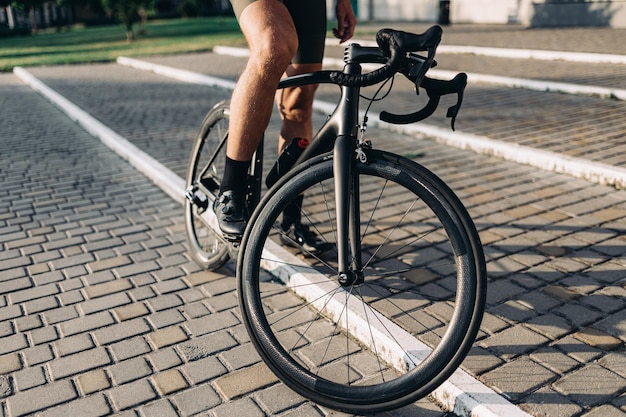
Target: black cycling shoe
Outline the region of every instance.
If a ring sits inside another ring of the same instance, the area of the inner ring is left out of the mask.
[[[237,242],[241,240],[247,224],[249,217],[244,193],[233,190],[228,190],[219,194],[215,200],[213,206],[218,222],[221,231],[225,239],[230,241]]]
[[[300,223],[292,224],[286,231],[283,227],[280,237],[281,242],[285,245],[301,249],[304,255],[316,255],[332,248],[332,244],[324,241],[306,226]]]

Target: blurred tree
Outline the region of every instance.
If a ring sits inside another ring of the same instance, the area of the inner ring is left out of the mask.
[[[106,10],[113,15],[125,26],[126,30],[127,40],[132,41],[135,37],[133,27],[135,23],[145,21],[148,14],[154,12],[156,3],[157,0],[102,0],[102,4],[105,10]]]
[[[36,34],[38,30],[37,23],[35,16],[35,9],[43,5],[47,0],[23,0],[21,1],[8,1],[0,4],[1,5],[9,5],[15,8],[24,12],[28,13],[32,32]]]

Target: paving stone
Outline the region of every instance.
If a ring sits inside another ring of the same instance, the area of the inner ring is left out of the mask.
[[[174,349],[170,348],[162,348],[149,355],[149,359],[154,369],[158,371],[163,371],[180,365],[183,363],[181,359]]]
[[[594,324],[594,328],[595,327],[611,335],[618,337],[626,342],[626,310],[612,314],[606,317]]]
[[[241,369],[230,373],[215,380],[215,385],[224,397],[229,400],[235,399],[252,392],[278,382],[277,378],[264,363],[259,363],[250,367]]]
[[[566,355],[557,349],[550,347],[546,347],[531,354],[530,357],[536,362],[549,369],[562,375],[573,370],[574,369],[580,367],[580,363],[574,359]]]
[[[111,359],[106,350],[102,347],[98,347],[89,350],[54,360],[48,363],[49,368],[52,378],[56,380],[88,371],[111,363]]]
[[[111,366],[109,370],[113,380],[116,385],[120,385],[146,377],[152,374],[152,370],[145,359],[142,357],[138,357],[126,360]]]
[[[117,293],[108,295],[86,301],[80,304],[80,308],[84,315],[87,315],[102,311],[112,310],[116,307],[126,305],[132,302],[129,296],[125,293]]]
[[[626,378],[626,355],[622,354],[624,353],[620,351],[619,352],[611,353],[599,360],[599,364],[625,378]]]
[[[583,411],[582,407],[573,402],[566,396],[548,387],[543,387],[525,398],[521,408],[535,417],[552,417],[556,416],[563,417],[571,417],[578,416]]]
[[[104,345],[113,343],[150,332],[151,330],[150,326],[143,319],[140,318],[136,319],[130,320],[104,328],[96,330],[93,334],[100,345]]]
[[[610,405],[602,405],[601,407],[595,408],[590,412],[583,415],[583,417],[622,417],[626,416],[626,412],[621,411],[617,408]]]
[[[192,303],[187,303],[187,304],[181,308],[181,310],[185,316],[191,319],[198,318],[210,314],[211,312],[203,303],[197,302]]]
[[[212,380],[219,376],[224,375],[230,371],[220,362],[216,356],[210,356],[199,359],[197,359],[181,367],[181,369],[193,385],[198,385],[204,382]]]
[[[64,336],[69,336],[94,330],[102,327],[109,326],[116,323],[110,313],[106,312],[100,312],[92,315],[81,317],[68,321],[66,321],[60,324],[61,331]],[[74,307],[70,311],[76,312],[75,311]]]
[[[206,299],[205,295],[197,288],[188,288],[178,292],[178,295],[182,298],[185,305],[196,303],[202,301]],[[185,311],[182,308],[181,311]]]
[[[226,331],[221,331],[201,337],[193,338],[188,341],[177,346],[177,349],[187,361],[193,361],[213,355],[214,353],[228,349],[238,344],[238,342]]]
[[[166,295],[162,295],[157,297],[152,298],[147,301],[151,309],[156,312],[177,307],[183,305],[182,301],[177,295],[173,294]]]
[[[77,398],[77,394],[70,379],[57,382],[53,382],[49,384],[34,388],[30,390],[16,393],[15,395],[7,399],[6,404],[11,417],[16,417],[30,415],[37,411],[45,409]]]
[[[182,390],[188,387],[188,383],[183,376],[180,371],[173,369],[157,374],[153,378],[154,383],[161,395],[168,395]]]
[[[188,416],[195,415],[214,408],[222,402],[219,396],[212,388],[209,384],[203,384],[193,388],[189,389],[174,395],[173,400],[181,411],[183,415]],[[237,412],[233,415],[246,415],[245,413],[241,414]]]
[[[0,321],[10,320],[15,318],[20,317],[23,315],[22,308],[18,305],[12,305],[10,306],[5,306],[1,309],[0,310]]]
[[[545,314],[534,318],[527,322],[526,325],[535,331],[551,339],[555,340],[562,337],[567,334],[571,333],[574,329],[573,326],[563,319],[553,314]]]
[[[114,388],[109,391],[113,403],[117,409],[124,410],[146,403],[151,400],[155,399],[157,395],[147,380],[139,380]]]
[[[0,282],[0,294],[11,293],[15,291],[21,290],[32,287],[33,285],[31,281],[27,276],[22,278],[17,278],[6,281]]]
[[[62,298],[63,294],[60,294],[56,296],[48,296],[33,300],[27,302],[22,304],[24,311],[28,314],[35,314],[57,308],[59,305],[58,299]]]
[[[520,325],[516,325],[499,333],[489,337],[480,342],[480,345],[493,351],[505,359],[509,359],[532,350],[546,343],[549,339]]]
[[[240,413],[243,415],[251,417],[264,417],[265,413],[259,408],[257,404],[253,402],[250,398],[243,398],[236,401],[228,402],[217,407],[213,410],[213,414],[217,417],[229,417]]]
[[[143,303],[134,303],[132,304],[115,308],[113,312],[119,321],[123,321],[148,315],[150,311],[147,306]]]
[[[205,284],[207,283],[225,278],[224,274],[218,272],[208,271],[201,271],[186,276],[185,279],[189,284],[189,285],[193,287]]]
[[[43,417],[65,417],[70,416],[93,417],[97,417],[109,415],[111,411],[105,395],[93,395],[86,398],[81,398],[75,401],[45,411],[38,416]]]
[[[151,349],[149,345],[143,337],[136,337],[131,339],[125,340],[111,345],[110,349],[114,356],[117,361],[123,361],[127,359],[133,358],[137,356],[144,355],[151,352]]]
[[[269,410],[273,414],[277,414],[296,407],[301,404],[307,401],[305,398],[299,395],[281,383],[282,384],[276,384],[260,391],[257,395],[258,399],[265,409]]]
[[[126,279],[120,279],[92,286],[86,287],[84,289],[87,298],[92,299],[115,293],[127,291],[131,289],[132,285],[130,281]]]
[[[19,355],[16,353],[11,353],[6,355],[0,356],[0,374],[8,374],[16,371],[22,368],[22,364]]]
[[[160,400],[143,407],[143,415],[147,416],[170,417],[178,417],[179,414],[170,401],[166,400]]]
[[[171,309],[172,310],[167,310],[156,313],[149,316],[148,319],[152,325],[154,327],[158,329],[167,327],[172,326],[185,321],[185,317],[177,310]]]
[[[46,384],[47,382],[45,370],[41,367],[31,367],[17,372],[13,375],[17,390],[21,391],[25,391],[32,388]]]
[[[25,335],[21,334],[17,334],[0,339],[0,355],[9,354],[7,353],[15,352],[28,347],[28,341]]]
[[[41,345],[26,349],[21,352],[23,356],[25,364],[28,366],[32,366],[44,363],[49,361],[54,358],[54,354],[50,345]]]
[[[94,348],[95,345],[90,334],[88,333],[84,333],[82,334],[77,334],[77,335],[65,338],[59,340],[53,344],[56,350],[57,354],[61,357],[73,354],[90,349]]]
[[[47,311],[43,314],[46,321],[49,325],[60,323],[58,322],[68,321],[79,317],[79,314],[75,306],[67,306],[65,307],[60,307],[50,311]]]
[[[576,333],[575,332],[574,337],[590,345],[598,348],[605,351],[610,351],[617,350],[625,344],[619,339],[614,337],[594,328],[590,327],[587,327]]]
[[[581,294],[569,288],[558,285],[550,285],[543,288],[543,291],[547,294],[553,297],[566,301],[570,301],[575,300],[581,297]]]
[[[499,305],[489,309],[489,312],[504,319],[514,323],[518,323],[525,322],[535,316],[536,312],[529,308],[525,305],[515,300],[509,300]]]
[[[95,392],[102,391],[109,388],[111,384],[109,380],[105,371],[101,369],[97,369],[81,375],[77,376],[77,383],[83,395],[86,396],[91,394]]]
[[[92,262],[87,265],[89,269],[93,272],[99,272],[97,271],[107,270],[130,264],[133,261],[127,256],[117,256],[117,257],[100,260]],[[123,242],[119,239],[110,239],[104,242],[102,240],[98,245],[93,244],[90,246],[92,251],[99,250],[116,246],[123,244]]]
[[[155,261],[149,260],[151,261],[147,261],[139,263],[134,263],[127,266],[116,268],[117,272],[121,278],[131,277],[132,276],[153,271],[160,269],[160,267]]]
[[[590,364],[568,375],[554,383],[554,387],[571,398],[579,404],[583,404],[588,406],[595,405],[604,404],[626,388],[626,379],[615,374],[596,364]]]
[[[240,324],[239,320],[232,312],[228,311],[226,312],[216,313],[188,321],[185,325],[192,335],[199,336],[222,329],[235,326]]]
[[[589,306],[605,313],[611,313],[626,309],[626,303],[623,299],[616,297],[612,297],[604,295],[600,293],[588,295],[581,299],[581,303],[585,305]]]
[[[220,354],[220,357],[224,363],[228,365],[230,369],[236,370],[242,368],[247,367],[256,363],[260,362],[260,358],[254,347],[251,343],[249,343],[244,345],[233,348]]]
[[[546,385],[558,375],[529,359],[525,357],[521,357],[514,361],[505,364],[481,376],[480,380],[492,386],[496,386],[504,393],[506,397],[514,401],[518,401],[527,394],[540,387]]]
[[[0,398],[10,397],[13,393],[13,389],[10,376],[6,375],[0,375]]]
[[[579,304],[569,303],[555,309],[554,312],[566,318],[570,322],[577,326],[583,326],[588,325],[596,321],[601,318],[601,314],[596,311],[580,305]]]
[[[553,343],[553,346],[567,354],[581,363],[588,363],[602,356],[604,354],[601,350],[582,342],[571,335],[569,335]]]
[[[17,304],[51,295],[55,295],[59,293],[60,290],[56,284],[50,284],[42,286],[30,288],[25,290],[13,291],[9,296],[13,304]]]
[[[186,341],[188,338],[187,334],[178,326],[174,326],[166,329],[159,330],[150,334],[149,338],[151,342],[155,347],[157,349]]]

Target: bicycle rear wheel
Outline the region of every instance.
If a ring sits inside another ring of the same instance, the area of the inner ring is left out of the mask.
[[[229,122],[229,101],[219,103],[211,109],[203,121],[193,146],[185,184],[187,197],[184,208],[185,226],[190,254],[196,263],[205,269],[217,269],[229,260],[229,244],[214,230],[209,213],[212,209],[211,204],[218,192],[224,165]]]
[[[372,413],[400,407],[427,395],[438,386],[458,367],[472,345],[482,318],[486,289],[485,263],[477,232],[465,209],[446,185],[431,172],[411,161],[385,152],[368,151],[368,163],[355,163],[354,174],[359,177],[360,191],[361,244],[364,280],[348,286],[338,284],[336,249],[314,256],[297,257],[298,248],[284,248],[278,242],[290,242],[280,229],[280,212],[292,201],[304,193],[302,220],[330,243],[336,244],[335,201],[331,156],[326,155],[299,166],[270,191],[254,213],[243,241],[237,269],[242,312],[251,340],[266,363],[284,383],[300,394],[322,405],[350,413]]]

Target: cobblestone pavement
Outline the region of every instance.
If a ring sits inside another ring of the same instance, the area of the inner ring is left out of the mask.
[[[202,271],[187,257],[180,207],[126,163],[70,121],[11,74],[0,74],[1,205],[0,218],[0,417],[32,415],[213,416],[249,415],[304,416],[339,415],[301,399],[275,380],[254,353],[239,319],[232,265],[214,273]],[[442,177],[462,199],[478,226],[486,252],[490,282],[487,311],[480,335],[463,368],[534,416],[626,416],[626,258],[626,192],[593,183],[444,146],[431,141],[370,130],[375,146],[412,156]],[[30,70],[38,78],[183,177],[193,135],[211,104],[229,96],[229,92],[187,84],[113,64],[40,68]],[[483,86],[477,86],[466,102],[457,128],[566,153],[580,128],[597,146],[607,144],[613,159],[588,151],[580,156],[618,165],[624,164],[622,102]],[[242,59],[202,54],[157,60],[233,79],[244,63]],[[545,32],[563,48],[596,39],[613,40],[601,29],[596,36],[574,37],[575,30]],[[434,404],[425,400],[385,416],[442,416]],[[494,39],[507,40],[509,46],[538,44],[522,37],[534,31],[500,30]],[[472,43],[470,29],[451,27],[448,43]],[[483,57],[485,71],[507,73],[502,64]],[[481,32],[474,28],[474,44],[485,44]],[[614,41],[615,48],[597,52],[626,53]],[[323,89],[320,96],[329,101],[333,94]],[[554,74],[550,63],[542,63],[547,73]],[[572,113],[575,105],[589,113]],[[277,131],[273,121],[268,138]],[[587,78],[574,70],[572,77]]]

